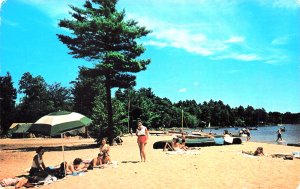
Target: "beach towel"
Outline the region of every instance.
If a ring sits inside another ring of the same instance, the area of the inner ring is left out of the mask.
[[[182,154],[195,155],[199,155],[200,153],[200,151],[196,150],[185,150],[187,151],[183,150],[179,150],[175,151],[167,151],[166,154],[173,155],[178,154]]]
[[[239,153],[246,157],[252,158],[256,158],[260,156],[255,156],[250,154],[244,153]]]

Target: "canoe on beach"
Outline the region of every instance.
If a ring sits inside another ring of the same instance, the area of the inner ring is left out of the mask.
[[[296,144],[298,143],[288,143],[287,146],[293,146],[300,147],[300,143]]]
[[[241,144],[242,142],[243,141],[239,138],[232,138],[232,142],[225,141],[224,138],[199,138],[195,139],[186,139],[186,146],[191,147],[197,147],[214,146],[224,145],[233,144]],[[161,141],[158,141],[153,144],[153,149],[163,149],[165,145],[168,141],[170,143],[173,141],[169,140],[165,140]]]

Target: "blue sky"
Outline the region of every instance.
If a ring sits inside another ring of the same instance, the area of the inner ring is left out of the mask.
[[[150,87],[157,96],[166,97],[175,102],[180,100],[193,99],[200,103],[211,100],[221,100],[232,107],[250,105],[256,108],[264,108],[268,111],[291,112],[300,112],[300,0],[156,0],[119,0],[118,5],[119,10],[125,9],[127,17],[137,20],[139,24],[152,30],[151,34],[141,40],[147,50],[142,57],[151,59],[152,61],[147,70],[138,74],[136,90],[142,87]],[[12,75],[15,87],[23,74],[28,71],[35,76],[40,75],[50,84],[57,82],[65,86],[70,86],[69,82],[76,79],[79,65],[91,66],[91,63],[80,59],[74,59],[67,53],[69,49],[57,39],[56,34],[66,32],[57,26],[58,20],[64,18],[69,18],[67,4],[80,6],[85,2],[80,0],[0,0],[1,4],[0,43],[0,76],[5,75],[7,71]]]

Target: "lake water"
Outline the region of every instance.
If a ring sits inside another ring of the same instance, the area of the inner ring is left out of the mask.
[[[282,133],[282,137],[285,142],[284,143],[284,144],[291,143],[296,143],[300,142],[300,125],[286,125],[282,126],[274,126],[258,127],[258,130],[251,130],[251,140],[249,141],[258,142],[272,143],[277,144],[276,139],[277,139],[277,135],[276,131],[281,127],[281,128],[285,127],[286,131]],[[212,129],[203,129],[204,132],[210,132],[210,130],[214,133],[219,134],[223,134],[223,133],[225,129],[229,131],[231,133],[238,133],[238,131],[243,128],[238,127],[236,130],[236,126],[235,128],[219,128],[218,130]]]

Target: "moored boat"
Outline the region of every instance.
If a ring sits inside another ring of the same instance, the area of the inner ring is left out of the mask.
[[[168,132],[162,131],[156,131],[150,130],[149,133],[151,135],[163,135],[167,133]]]
[[[287,146],[293,146],[300,147],[300,143],[288,143]]]
[[[222,145],[235,144],[241,144],[242,142],[243,141],[239,138],[237,138],[233,137],[232,140],[228,141],[229,140],[225,141],[223,137],[219,137],[217,138],[204,138],[190,139],[186,139],[186,143],[185,141],[186,146],[191,147],[197,147],[214,146]],[[153,144],[153,148],[156,149],[163,149],[165,145],[167,142],[170,143],[173,141],[169,140],[164,140],[162,141],[158,141]]]

